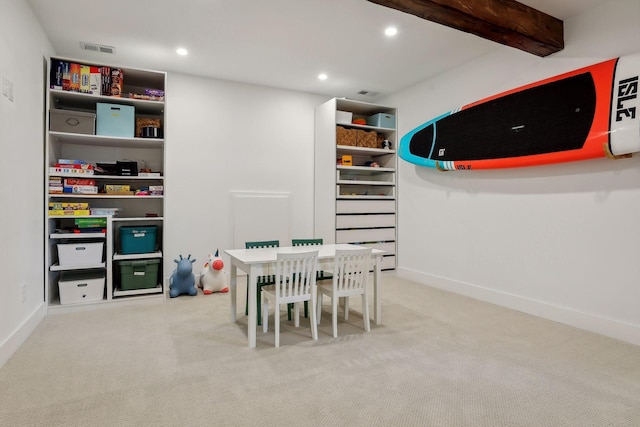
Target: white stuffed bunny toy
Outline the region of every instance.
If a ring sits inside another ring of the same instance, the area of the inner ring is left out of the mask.
[[[218,292],[223,293],[228,292],[228,288],[226,275],[223,269],[224,265],[223,261],[219,256],[219,252],[217,249],[214,255],[209,254],[208,259],[200,273],[199,285],[205,295]]]

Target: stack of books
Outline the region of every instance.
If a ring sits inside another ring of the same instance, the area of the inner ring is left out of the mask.
[[[91,164],[83,160],[59,159],[57,163],[52,167],[49,168],[49,173],[52,174],[93,175],[94,173],[94,166]]]

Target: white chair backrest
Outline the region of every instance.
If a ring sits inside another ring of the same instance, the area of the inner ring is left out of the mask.
[[[276,295],[279,297],[293,297],[303,295],[310,294],[316,283],[316,277],[318,254],[318,250],[288,253],[281,252],[277,253],[276,273]]]
[[[364,248],[360,249],[336,250],[334,265],[334,275],[333,279],[338,292],[365,288],[367,285],[367,281],[369,270],[371,263],[371,258],[372,248]]]

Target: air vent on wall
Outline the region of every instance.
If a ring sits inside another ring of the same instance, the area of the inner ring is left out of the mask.
[[[373,97],[378,95],[379,93],[380,92],[376,92],[367,90],[361,90],[356,94],[360,95],[364,95]]]
[[[97,44],[95,43],[80,42],[81,48],[85,50],[96,52],[111,54],[115,54],[115,47]]]

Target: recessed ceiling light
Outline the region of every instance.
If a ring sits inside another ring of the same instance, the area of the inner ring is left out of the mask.
[[[182,56],[186,56],[188,53],[187,49],[183,48],[178,48],[176,51],[177,54]]]
[[[389,37],[395,36],[396,35],[398,31],[396,27],[387,27],[385,30],[385,35]]]
[[[328,77],[328,75],[324,73],[322,73],[318,75],[318,79],[322,80],[326,80]]]

